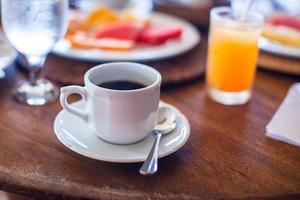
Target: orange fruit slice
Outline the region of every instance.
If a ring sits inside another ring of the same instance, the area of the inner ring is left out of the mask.
[[[135,45],[135,42],[132,40],[126,40],[107,38],[103,38],[99,39],[87,36],[88,35],[84,32],[78,32],[75,34],[65,36],[67,40],[71,42],[73,48],[86,49],[100,49],[113,50],[124,51],[132,49]]]
[[[101,7],[90,13],[90,14],[87,18],[85,23],[85,27],[87,28],[98,27],[103,23],[114,23],[120,21],[118,14],[112,10],[106,7]]]

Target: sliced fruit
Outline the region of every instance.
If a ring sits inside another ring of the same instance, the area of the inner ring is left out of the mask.
[[[298,17],[283,13],[276,13],[267,19],[267,23],[277,26],[284,26],[296,29],[300,31],[300,18]]]
[[[144,27],[144,25],[143,24],[135,23],[117,23],[119,24],[115,24],[107,25],[102,27],[97,31],[96,32],[94,36],[97,38],[111,38],[127,40],[136,40],[139,36]]]
[[[83,31],[84,29],[84,21],[76,18],[71,18],[69,21],[68,33],[71,34],[69,33],[74,33],[79,31]]]
[[[87,36],[88,35],[84,32],[78,32],[78,33],[71,35],[66,36],[66,39],[71,42],[73,48],[86,49],[99,49],[116,50],[125,51],[130,49],[134,47],[135,46],[135,42],[131,40],[124,40],[108,38],[103,38],[99,39]]]
[[[144,43],[156,45],[154,44],[160,44],[165,42],[170,39],[177,39],[181,37],[183,31],[181,27],[177,26],[167,27],[161,26],[157,26],[149,25],[143,30],[139,38],[139,41]]]
[[[300,47],[300,31],[298,31],[295,29],[284,26],[276,26],[268,24],[267,24],[263,26],[262,34],[263,36],[271,40],[276,41],[280,43],[292,46],[299,47]]]
[[[85,24],[86,28],[92,28],[97,27],[103,23],[113,23],[121,21],[117,13],[110,9],[106,7],[101,7],[90,13],[90,14],[87,18]]]

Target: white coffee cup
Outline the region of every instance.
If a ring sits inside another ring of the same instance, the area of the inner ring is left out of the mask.
[[[159,72],[152,68],[142,64],[126,62],[116,62],[96,66],[87,71],[84,77],[85,86],[69,86],[61,88],[60,102],[63,108],[67,111],[79,117],[87,123],[92,131],[99,137],[104,140],[112,143],[121,144],[128,144],[140,141],[148,135],[154,127],[157,121],[158,109],[160,94],[161,76]],[[133,90],[117,90],[100,87],[97,85],[111,81],[129,81],[139,83],[146,86],[142,88]],[[86,104],[86,110],[81,110],[74,107],[67,103],[68,96],[75,93],[81,95]]]

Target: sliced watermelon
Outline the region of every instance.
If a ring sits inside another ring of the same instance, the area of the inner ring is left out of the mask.
[[[300,18],[298,17],[283,13],[276,13],[267,19],[267,23],[268,23],[275,26],[284,26],[296,29],[300,31]]]
[[[94,36],[97,38],[110,38],[128,40],[135,40],[138,38],[144,27],[144,25],[139,23],[116,23],[118,24],[113,24],[101,27],[95,34]]]
[[[138,41],[143,43],[155,45],[156,44],[160,44],[165,42],[170,39],[177,39],[181,37],[183,31],[182,27],[176,26],[164,27],[166,26],[157,26],[149,25],[143,30],[138,39]]]

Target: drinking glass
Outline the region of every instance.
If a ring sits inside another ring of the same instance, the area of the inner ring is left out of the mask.
[[[206,81],[207,83],[207,90],[210,97],[217,102],[228,105],[237,105],[246,103],[251,98],[251,90],[256,70],[256,67],[259,50],[258,49],[258,41],[263,23],[263,17],[259,14],[250,12],[243,16],[238,16],[228,7],[219,7],[211,10],[210,23],[209,44],[208,48],[207,71]]]
[[[3,28],[7,37],[13,46],[26,57],[27,62],[30,66],[29,80],[20,82],[17,87],[13,92],[14,97],[19,101],[32,105],[42,105],[57,99],[59,92],[56,86],[48,80],[39,76],[46,57],[58,40],[63,37],[67,29],[68,0],[1,0],[2,22]]]

